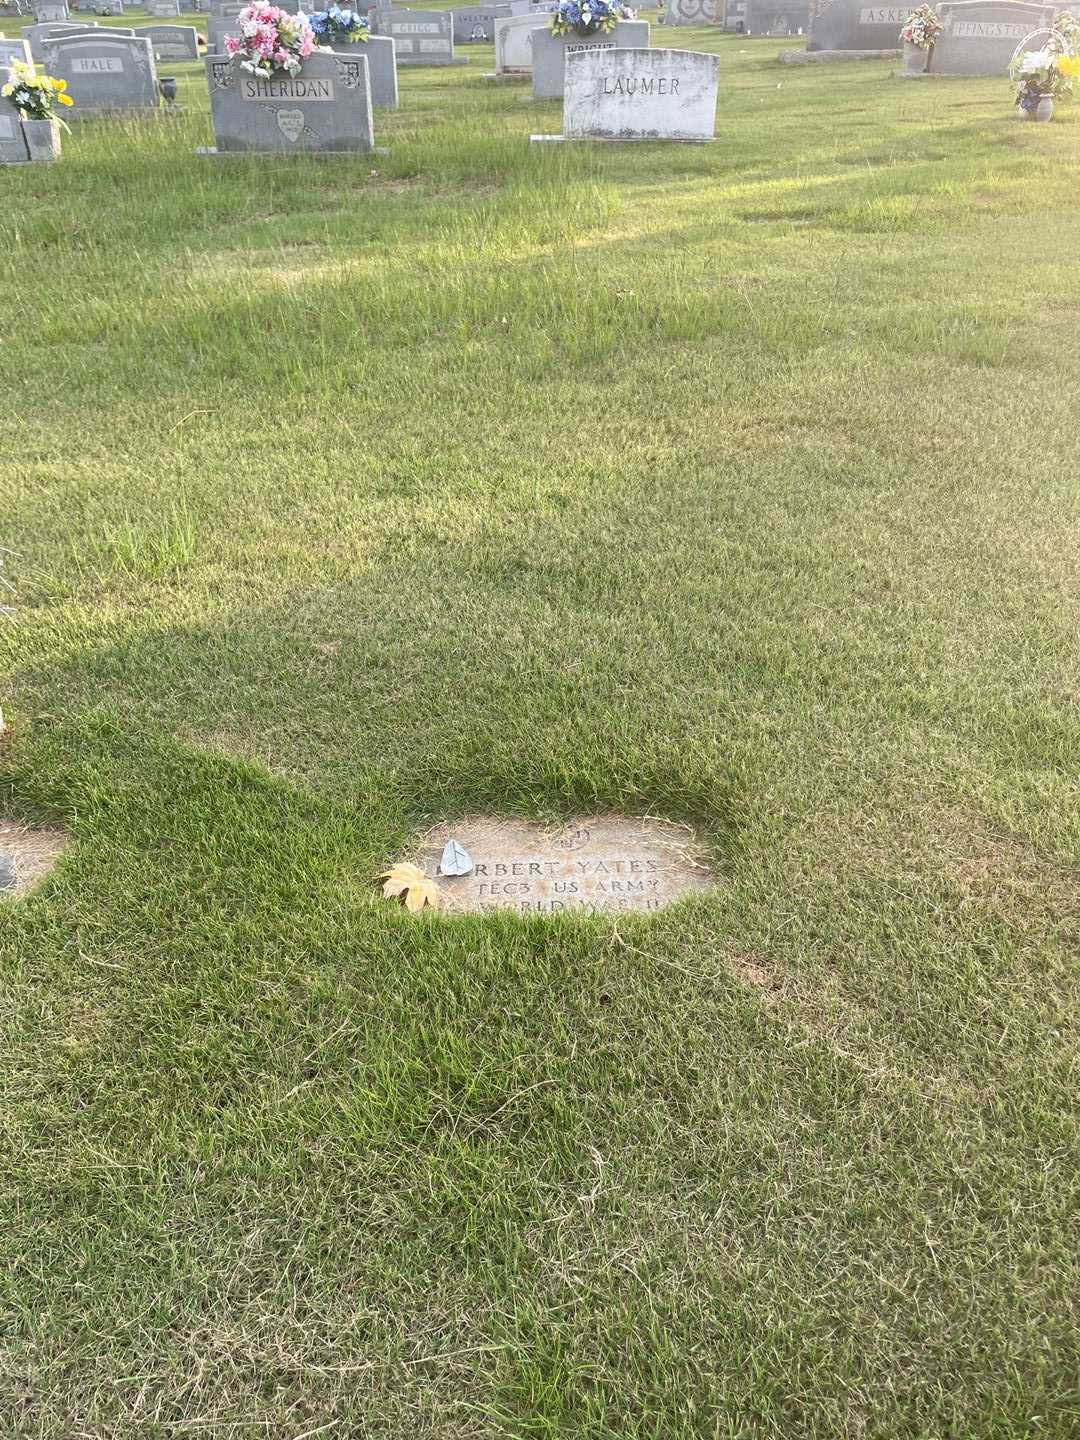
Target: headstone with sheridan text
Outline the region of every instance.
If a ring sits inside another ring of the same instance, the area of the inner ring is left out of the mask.
[[[213,55],[206,62],[217,153],[333,153],[368,152],[374,148],[371,97],[366,57],[359,55],[339,55],[317,52],[304,60],[302,70],[295,77],[279,71],[271,78],[255,76],[242,69],[239,60]]]
[[[564,95],[565,72],[565,58],[568,54],[594,50],[634,47],[648,48],[651,30],[647,21],[618,21],[612,29],[587,36],[582,36],[572,33],[568,35],[555,35],[546,27],[535,32],[532,37],[533,81],[533,98],[560,98]]]

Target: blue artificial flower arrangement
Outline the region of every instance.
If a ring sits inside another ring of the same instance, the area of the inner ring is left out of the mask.
[[[369,38],[370,29],[368,19],[350,8],[334,3],[327,9],[318,11],[309,17],[309,22],[319,45],[332,47],[334,42],[366,42]]]
[[[611,0],[561,0],[553,14],[552,33],[556,35],[578,34],[583,36],[611,30],[619,19],[624,17],[626,7]]]

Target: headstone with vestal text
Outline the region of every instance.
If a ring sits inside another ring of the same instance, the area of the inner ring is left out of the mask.
[[[647,21],[618,21],[612,29],[585,36],[572,33],[568,35],[554,35],[548,26],[536,31],[532,38],[533,78],[533,98],[560,98],[564,95],[565,57],[569,54],[589,50],[624,48],[648,48],[651,30]]]
[[[510,4],[494,4],[456,9],[452,11],[453,23],[453,37],[455,45],[470,43],[493,43],[495,22],[499,19],[508,18],[511,14]]]
[[[374,147],[371,98],[366,56],[316,53],[305,59],[301,72],[293,77],[281,72],[269,78],[242,71],[239,60],[217,56],[207,57],[207,73],[217,153],[343,153],[370,152]]]

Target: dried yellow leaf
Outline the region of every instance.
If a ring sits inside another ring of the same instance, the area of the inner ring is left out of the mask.
[[[403,896],[406,907],[412,913],[419,913],[427,904],[436,909],[439,902],[439,890],[435,882],[416,866],[408,863],[398,863],[377,877],[384,881],[382,894],[387,898]]]

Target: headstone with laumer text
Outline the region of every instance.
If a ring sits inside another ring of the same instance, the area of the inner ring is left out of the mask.
[[[566,74],[563,122],[565,138],[630,141],[653,140],[704,142],[714,139],[719,67],[719,57],[701,52],[667,49],[616,49],[568,53],[565,62]]]
[[[929,70],[932,75],[1005,75],[1014,52],[1025,40],[1052,25],[1056,7],[1020,3],[1016,0],[947,0],[938,9],[943,28],[932,51]],[[1046,43],[1045,35],[1032,39],[1028,48],[1039,49]]]
[[[68,114],[79,119],[110,112],[154,112],[160,103],[152,44],[147,39],[102,28],[98,31],[64,35],[46,41],[42,48],[42,62],[48,75],[65,80],[74,104]]]
[[[209,55],[206,62],[216,151],[220,153],[335,153],[368,152],[374,148],[371,99],[367,61],[363,55],[340,55],[318,52],[305,59],[301,70],[295,77],[279,71],[272,77],[255,76],[242,69],[239,59]]]
[[[611,30],[586,36],[576,34],[554,35],[549,28],[538,30],[532,36],[533,82],[533,98],[560,98],[564,95],[565,72],[565,58],[568,54],[591,50],[635,47],[648,48],[651,30],[647,21],[619,21]]]

